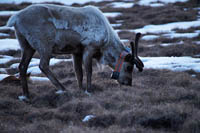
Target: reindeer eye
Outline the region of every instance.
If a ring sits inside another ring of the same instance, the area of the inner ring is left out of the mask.
[[[132,72],[133,68],[133,66],[127,66],[127,72]]]

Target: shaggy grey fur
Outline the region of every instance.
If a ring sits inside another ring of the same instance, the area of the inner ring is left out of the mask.
[[[50,80],[58,89],[65,90],[65,88],[57,79],[54,75],[49,68],[49,62],[52,54],[72,54],[74,62],[74,69],[76,73],[78,84],[80,89],[82,89],[82,82],[83,78],[82,65],[83,63],[85,68],[87,77],[87,90],[91,90],[92,64],[92,58],[96,58],[101,64],[108,65],[112,68],[114,68],[117,62],[119,56],[124,50],[129,54],[120,40],[117,34],[116,34],[106,18],[98,8],[91,6],[83,7],[79,8],[46,4],[38,4],[36,5],[32,5],[20,11],[9,19],[7,26],[12,27],[10,26],[15,26],[16,35],[19,41],[22,51],[22,59],[19,67],[23,92],[26,97],[29,97],[28,87],[26,79],[26,74],[29,63],[33,55],[37,50],[40,55],[40,62],[39,66],[41,70]],[[130,85],[132,80],[132,72],[127,72],[125,67],[134,65],[130,62],[124,62],[122,68],[120,75],[118,80],[120,84]]]

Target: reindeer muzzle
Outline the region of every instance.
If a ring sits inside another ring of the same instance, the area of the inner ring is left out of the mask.
[[[115,79],[116,81],[119,77],[120,73],[121,72],[113,71],[111,75],[111,79]]]

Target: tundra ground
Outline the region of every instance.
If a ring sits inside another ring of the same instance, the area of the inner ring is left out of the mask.
[[[141,74],[135,69],[133,76],[132,87],[122,86],[118,85],[115,81],[110,79],[111,70],[106,66],[102,71],[94,63],[93,68],[92,87],[93,91],[91,96],[86,95],[83,90],[79,91],[74,72],[72,62],[62,62],[51,67],[52,70],[67,89],[67,93],[60,95],[55,94],[56,88],[48,81],[34,81],[29,80],[29,88],[32,99],[28,102],[23,102],[17,99],[22,92],[21,86],[19,80],[8,79],[0,82],[0,132],[42,132],[96,133],[121,133],[144,132],[161,133],[176,132],[187,133],[189,132],[196,133],[200,132],[200,74],[192,70],[181,72],[175,72],[168,70],[145,69]],[[109,22],[114,23],[121,22],[121,25],[113,28],[120,29],[119,36],[123,39],[133,39],[135,33],[122,29],[136,29],[151,24],[162,24],[181,21],[192,21],[197,19],[198,15],[197,6],[194,0],[190,0],[189,2],[183,3],[168,4],[163,7],[154,7],[137,5],[130,8],[113,8],[109,5],[109,1],[97,3],[92,2],[84,5],[94,5],[99,7],[104,12],[120,12],[123,14],[114,18],[109,17]],[[139,55],[144,57],[151,56],[157,57],[162,56],[187,56],[198,57],[200,53],[200,46],[195,43],[199,41],[200,35],[193,38],[165,38],[158,35],[159,38],[149,41],[141,40],[139,44]],[[28,3],[19,4],[20,5],[8,4],[0,4],[0,10],[19,10],[31,4]],[[14,74],[18,73],[18,69],[8,68],[11,65],[20,61],[16,59],[8,63],[0,65],[1,68],[6,68],[7,74]],[[20,51],[0,51],[0,55],[7,55],[16,57],[20,57]],[[183,30],[177,29],[176,32],[181,33],[192,33],[200,29],[199,27]],[[0,16],[0,26],[5,25],[10,16]],[[94,118],[85,123],[81,121],[88,115],[94,115]],[[12,31],[1,31],[1,32],[10,34],[10,38],[15,38]],[[175,45],[162,46],[163,43],[172,43]],[[55,56],[58,58],[71,58],[67,55],[65,56]],[[84,6],[75,3],[73,6]],[[39,58],[38,53],[33,56]],[[44,76],[42,73],[37,76]],[[85,77],[84,79],[84,89],[85,87]]]

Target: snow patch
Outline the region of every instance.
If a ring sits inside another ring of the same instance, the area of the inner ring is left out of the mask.
[[[192,74],[191,77],[195,78],[197,76],[194,74]]]
[[[14,59],[16,58],[9,56],[0,56],[0,64],[4,64],[9,62]]]
[[[65,93],[67,91],[59,90],[55,92],[56,94],[60,95]]]
[[[5,64],[12,60],[13,59],[4,58],[0,58],[0,64]]]
[[[31,75],[30,80],[34,82],[37,81],[46,82],[44,81],[48,81],[50,80],[46,77],[42,77],[32,76]]]
[[[147,47],[151,48],[149,47],[154,47],[156,45],[151,44],[146,46]]]
[[[7,73],[6,69],[4,68],[0,68],[0,73],[5,73],[3,74]]]
[[[149,40],[153,40],[159,38],[159,36],[155,35],[146,35],[142,37],[142,40],[149,41]]]
[[[146,69],[150,68],[155,69],[168,69],[174,71],[182,71],[193,70],[197,72],[200,72],[200,58],[184,57],[141,57],[142,60]]]
[[[40,66],[36,66],[28,68],[27,73],[31,73],[31,75],[37,75],[42,73],[39,67]]]
[[[127,39],[121,39],[121,42],[125,43],[130,41]]]
[[[11,75],[5,74],[0,74],[0,81],[1,81],[7,77]]]
[[[18,42],[17,39],[0,39],[0,45],[1,43],[0,51],[5,51],[14,50],[18,51],[16,50],[20,50],[20,47]]]
[[[85,94],[89,96],[91,96],[91,93],[86,90],[85,89]]]
[[[25,2],[36,3],[52,2],[56,2],[66,4],[67,5],[71,5],[75,3],[79,4],[83,4],[89,2],[97,2],[106,1],[104,0],[1,0],[0,3],[16,4],[20,4]],[[110,0],[105,0],[108,1],[112,1]]]
[[[200,20],[196,20],[198,21],[181,22],[176,22],[164,24],[158,25],[149,25],[145,26],[142,28],[137,29],[133,30],[131,30],[129,31],[136,32],[140,32],[144,34],[149,33],[158,33],[156,34],[170,32],[174,29],[187,29],[192,27],[196,27],[200,26]]]
[[[10,68],[15,69],[17,69],[19,65],[19,63],[15,63],[11,65]]]
[[[15,14],[19,11],[0,11],[0,16],[10,16]],[[0,1],[0,3],[1,3],[1,2]]]
[[[162,43],[164,44],[160,44],[160,46],[165,47],[170,46],[175,44],[171,43]]]
[[[120,24],[111,24],[112,27],[117,27],[123,25],[119,23]]]
[[[92,119],[96,117],[93,115],[87,115],[87,117],[86,115],[82,121],[83,122],[87,122]]]
[[[114,8],[130,8],[134,6],[134,5],[133,1],[132,3],[118,2],[114,2],[110,4],[112,5],[111,6]]]
[[[23,96],[18,96],[18,99],[21,101],[28,100],[28,98],[27,97],[22,95]]]
[[[150,6],[153,4],[158,4],[163,3],[166,4],[171,3],[182,2],[186,2],[189,0],[140,0],[139,3],[139,5]],[[158,3],[158,2],[159,2],[160,3]]]
[[[14,31],[15,30],[14,27],[1,26],[0,29],[0,31],[6,30],[10,30]]]
[[[173,39],[174,38],[193,38],[198,36],[200,34],[198,33],[167,33],[169,34],[164,34],[161,36]]]
[[[0,37],[9,37],[11,35],[4,33],[0,33]]]
[[[167,47],[167,46],[176,45],[180,45],[185,43],[182,41],[175,43],[166,43],[160,44],[160,46]]]
[[[200,33],[200,30],[196,30],[195,33]]]
[[[42,73],[39,67],[39,65],[40,59],[33,58],[27,71],[27,73],[31,73],[31,75],[37,75]],[[60,59],[52,58],[50,61],[50,66],[52,66],[63,61],[66,62],[70,62],[73,60],[71,59]],[[17,64],[13,65],[15,66],[11,66],[13,67],[17,67]]]
[[[200,45],[200,41],[194,41],[192,42],[198,45]]]
[[[160,3],[153,3],[149,5],[152,7],[160,7],[165,5],[161,3]]]
[[[103,12],[104,16],[109,17],[116,17],[122,14],[119,12],[104,12],[104,14]]]

